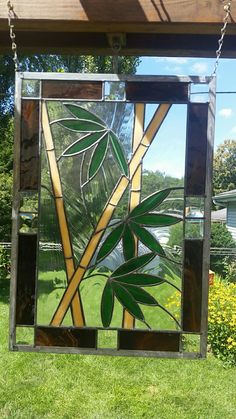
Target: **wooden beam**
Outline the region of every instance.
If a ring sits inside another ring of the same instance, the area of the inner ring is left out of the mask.
[[[87,54],[111,54],[107,33],[117,32],[126,34],[127,41],[122,54],[149,55],[167,55],[214,56],[214,52],[217,46],[217,42],[225,13],[223,9],[223,3],[219,0],[121,0],[49,0],[12,0],[15,14],[14,22],[19,50],[25,53],[64,53]],[[0,53],[9,53],[10,45],[7,24],[7,17],[8,13],[6,0],[0,0]],[[230,57],[236,56],[235,46],[236,36],[236,2],[232,2],[230,22],[227,29],[228,45],[224,46],[225,56]]]

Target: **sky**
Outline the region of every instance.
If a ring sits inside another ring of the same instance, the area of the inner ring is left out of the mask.
[[[184,161],[186,129],[186,105],[175,105],[171,110],[160,130],[154,144],[151,146],[152,148],[144,160],[144,168],[155,171],[158,170],[172,176],[181,177],[184,175]],[[162,75],[211,76],[216,59],[172,57],[167,58],[161,57],[143,57],[138,69],[137,74],[154,75]],[[223,143],[225,139],[229,139],[236,140],[236,93],[234,94],[217,94],[216,101],[215,128],[215,151],[218,145]],[[236,60],[230,59],[220,59],[217,71],[217,91],[232,91],[236,92],[236,83],[235,79],[236,69]],[[153,111],[153,107],[149,105],[148,116],[150,118]],[[197,94],[194,99],[197,100]]]

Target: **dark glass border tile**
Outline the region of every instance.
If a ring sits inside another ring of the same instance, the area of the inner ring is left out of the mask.
[[[184,270],[183,293],[183,330],[190,332],[201,332],[201,319],[202,297],[202,275],[203,253],[203,240],[185,240],[184,245]]]
[[[203,196],[205,193],[206,169],[207,155],[207,136],[208,114],[208,103],[192,103],[188,105],[187,128],[186,160],[185,179],[185,191],[186,195]]]
[[[187,103],[189,96],[189,83],[169,82],[139,82],[131,81],[126,83],[126,99],[129,101],[140,102],[153,102],[157,103],[161,102],[180,103]]]
[[[119,349],[126,350],[136,350],[159,351],[163,351],[178,352],[180,347],[180,333],[155,332],[149,331],[127,330],[118,330],[119,345]]]
[[[36,346],[50,346],[67,347],[90,348],[97,349],[97,329],[87,329],[59,327],[44,327],[38,326],[36,327],[35,342]]]
[[[20,234],[19,237],[18,265],[17,283],[16,302],[16,325],[34,325],[35,292],[36,276],[36,267],[37,245],[37,235]]]
[[[102,82],[98,81],[69,81],[47,80],[42,82],[42,98],[56,98],[84,99],[93,100],[91,99],[102,100]]]

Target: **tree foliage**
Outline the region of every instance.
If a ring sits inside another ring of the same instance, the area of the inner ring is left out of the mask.
[[[12,179],[13,157],[13,123],[12,118],[6,115],[1,115],[0,118],[0,184],[0,217],[1,221],[0,224],[0,241],[10,241],[11,233],[11,217],[12,195]]]
[[[11,233],[11,218],[12,196],[12,177],[11,173],[1,173],[0,176],[0,217],[1,221],[0,226],[0,241],[10,241]]]
[[[13,167],[13,122],[12,118],[7,115],[0,115],[0,174],[5,173],[9,173],[12,171]]]
[[[214,159],[213,180],[213,185],[214,195],[227,191],[231,190],[236,189],[236,172],[235,168],[236,154],[236,140],[225,140],[217,149]]]
[[[142,191],[143,197],[145,197],[149,195],[154,191],[161,190],[165,188],[171,188],[181,186],[179,187],[183,186],[183,179],[173,177],[157,170],[155,172],[147,170],[144,170],[143,174],[142,183]]]

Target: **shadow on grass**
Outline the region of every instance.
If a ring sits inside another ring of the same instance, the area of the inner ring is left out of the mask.
[[[6,304],[10,303],[9,302],[10,284],[10,279],[8,278],[3,278],[5,279],[0,278],[0,302],[2,302]]]

